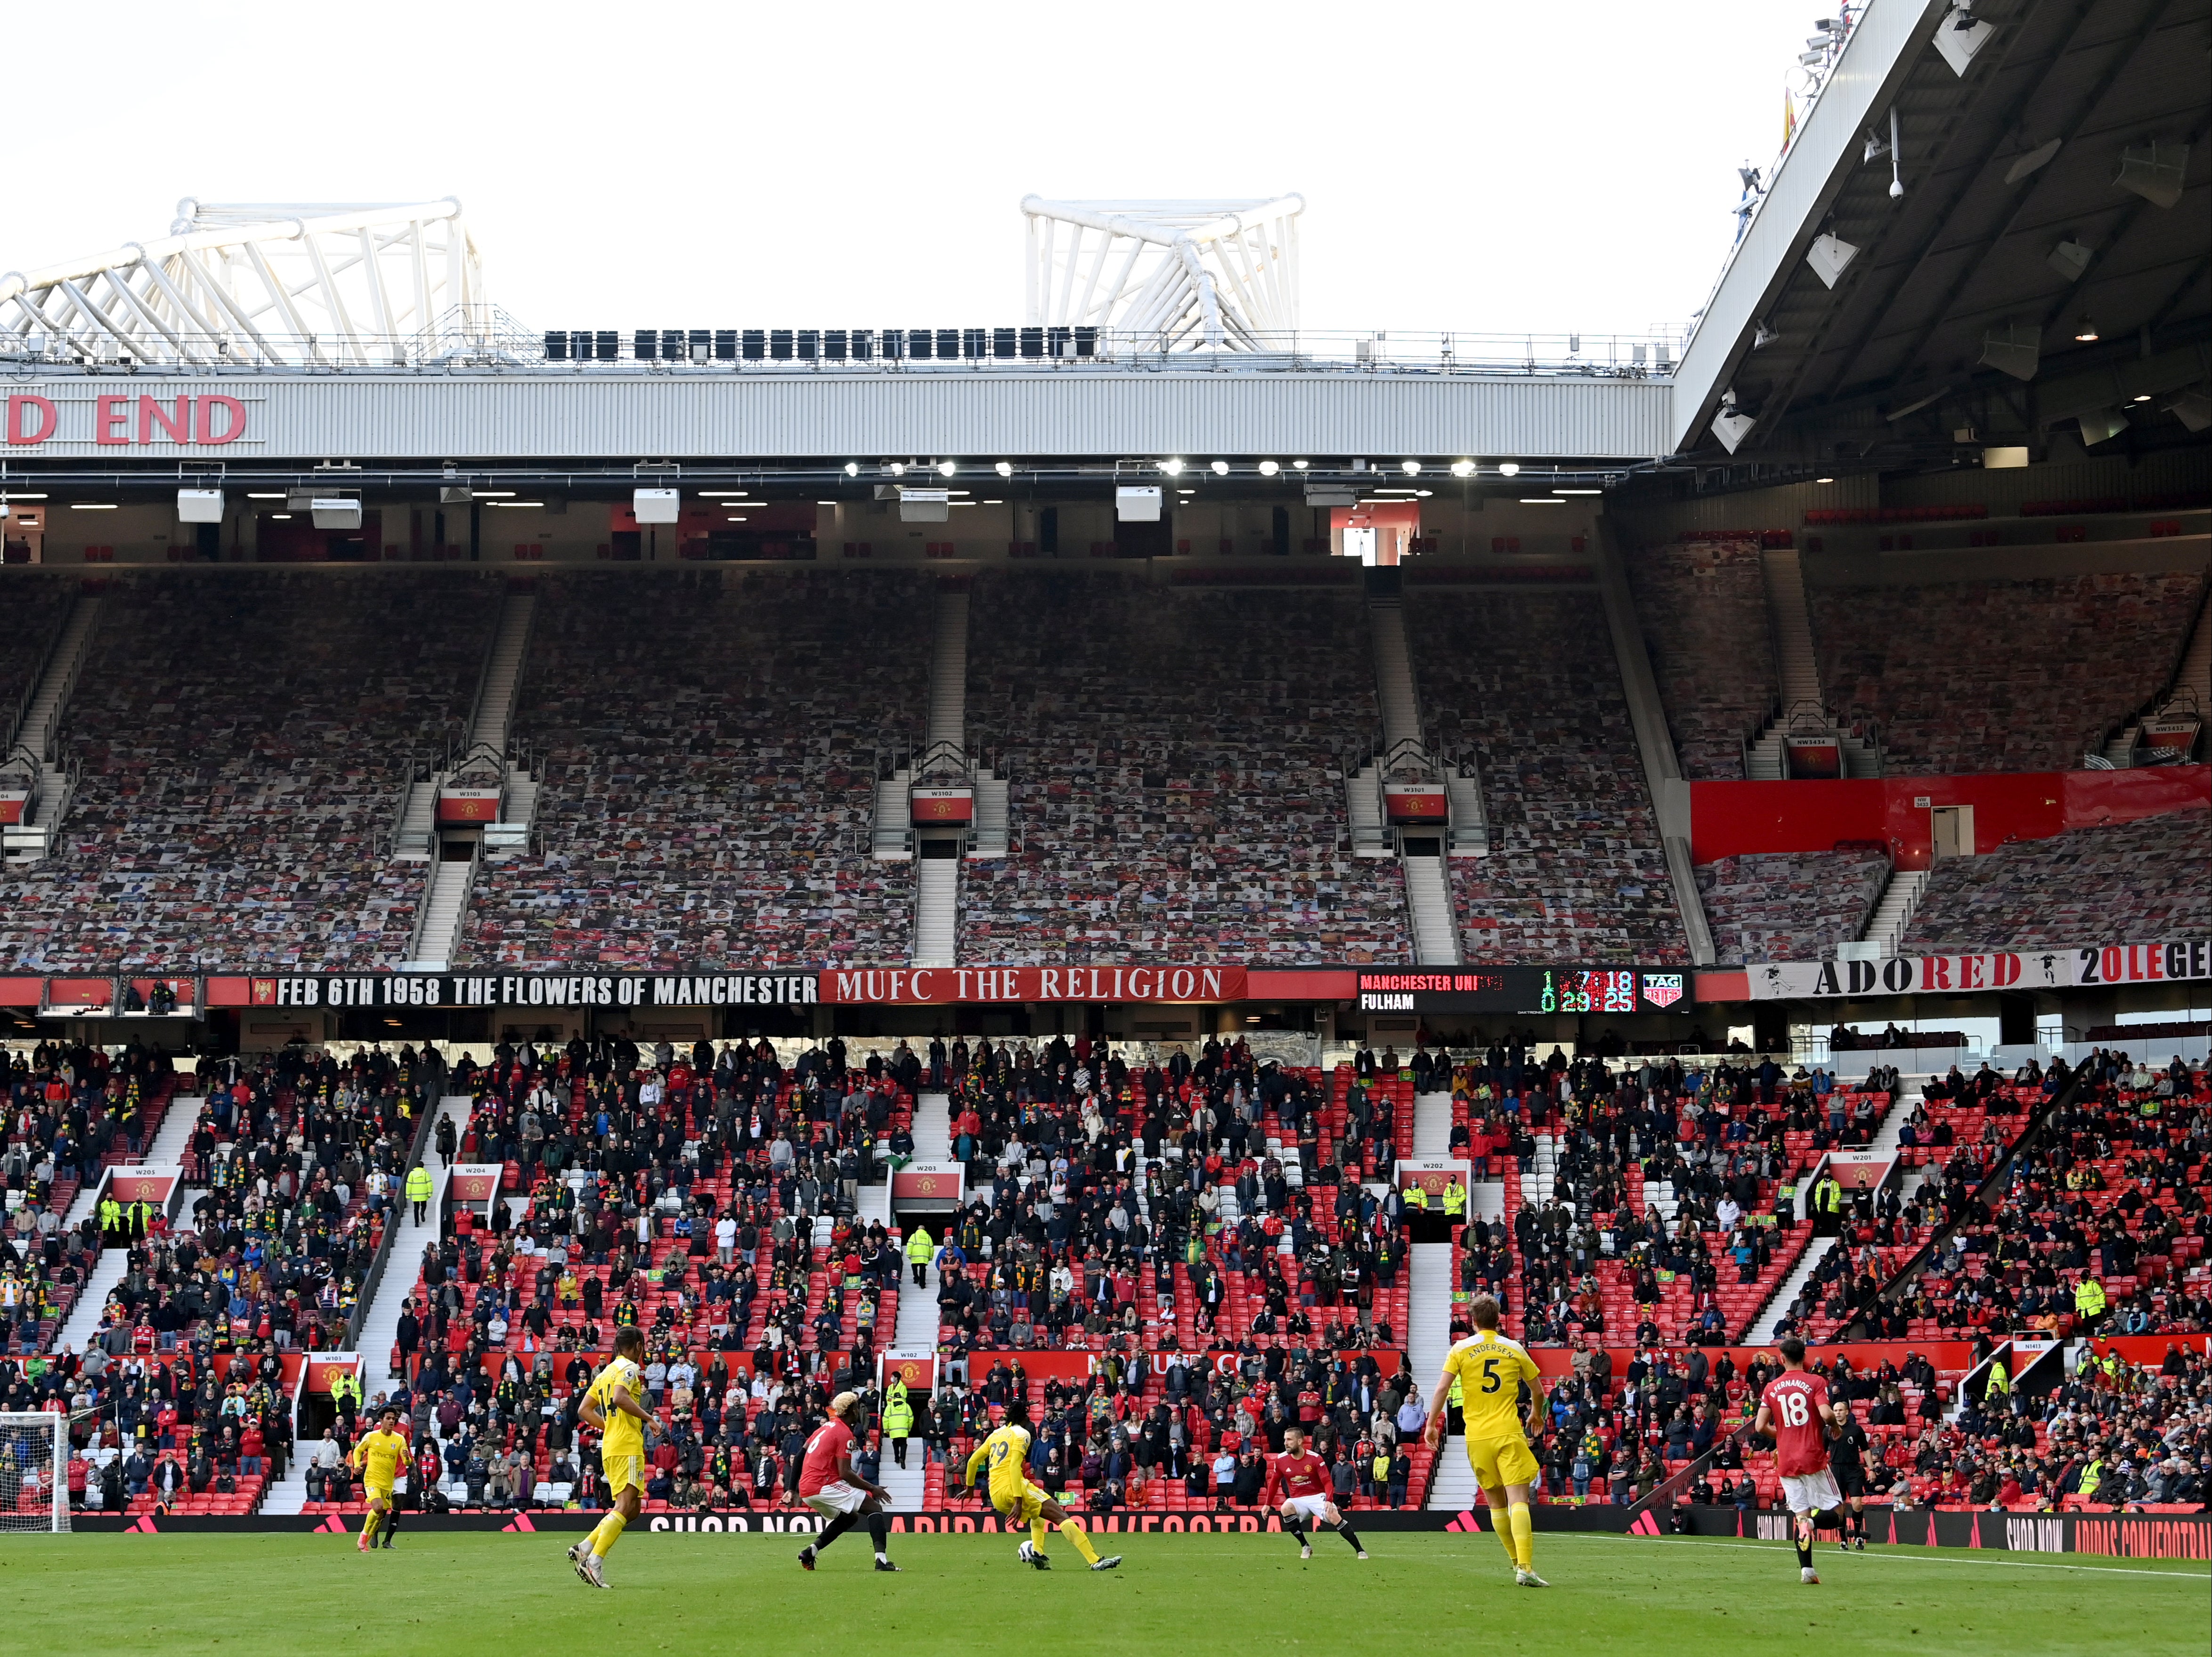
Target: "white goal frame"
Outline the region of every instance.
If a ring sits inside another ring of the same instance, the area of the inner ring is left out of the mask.
[[[70,1508],[67,1482],[70,1416],[54,1412],[0,1412],[0,1442],[11,1446],[15,1453],[15,1472],[0,1477],[15,1488],[0,1488],[0,1535],[28,1533],[68,1533],[70,1530]],[[46,1498],[43,1513],[25,1511],[21,1505],[21,1490],[34,1477],[40,1482],[41,1492]]]

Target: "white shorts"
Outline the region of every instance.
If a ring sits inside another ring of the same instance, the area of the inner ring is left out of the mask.
[[[825,1518],[857,1514],[868,1497],[866,1493],[843,1481],[832,1481],[824,1484],[819,1491],[802,1498],[805,1504]]]
[[[1830,1469],[1823,1468],[1816,1472],[1801,1476],[1783,1476],[1781,1482],[1789,1510],[1794,1514],[1838,1508],[1843,1501]]]
[[[1305,1520],[1318,1521],[1323,1518],[1325,1511],[1331,1504],[1330,1498],[1322,1496],[1289,1496],[1285,1503]]]

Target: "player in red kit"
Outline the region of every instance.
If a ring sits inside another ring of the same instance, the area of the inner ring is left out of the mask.
[[[1793,1336],[1779,1344],[1785,1372],[1768,1383],[1762,1393],[1754,1431],[1774,1441],[1784,1495],[1793,1518],[1794,1539],[1803,1583],[1817,1584],[1820,1580],[1811,1561],[1815,1528],[1842,1529],[1841,1497],[1831,1471],[1826,1439],[1832,1416],[1826,1382],[1806,1369],[1804,1342]]]
[[[866,1519],[875,1546],[875,1570],[887,1572],[897,1570],[887,1556],[889,1493],[881,1487],[866,1482],[852,1466],[851,1454],[854,1440],[849,1422],[859,1404],[855,1393],[843,1391],[830,1401],[827,1420],[807,1442],[799,1488],[801,1501],[828,1521],[815,1542],[804,1548],[798,1558],[805,1570],[814,1570],[818,1553],[860,1520]]]
[[[1303,1428],[1294,1423],[1284,1428],[1284,1454],[1270,1460],[1261,1506],[1279,1508],[1286,1532],[1299,1539],[1302,1560],[1313,1557],[1307,1525],[1335,1528],[1362,1561],[1368,1557],[1355,1533],[1332,1502],[1327,1464],[1306,1449]]]

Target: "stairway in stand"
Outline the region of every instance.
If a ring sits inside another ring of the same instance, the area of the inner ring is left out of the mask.
[[[0,831],[0,846],[8,862],[21,865],[38,861],[51,853],[70,803],[75,782],[70,768],[53,763],[58,731],[97,628],[100,600],[97,594],[80,593],[54,637],[35,687],[15,725],[0,743],[0,763],[9,766],[10,776],[21,770],[31,773],[33,798],[21,823]]]

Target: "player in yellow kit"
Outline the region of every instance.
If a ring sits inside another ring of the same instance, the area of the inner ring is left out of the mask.
[[[614,1357],[594,1375],[579,1407],[579,1418],[601,1433],[601,1455],[611,1508],[585,1542],[568,1549],[568,1557],[580,1578],[595,1587],[609,1587],[601,1567],[606,1556],[641,1508],[644,1487],[645,1428],[651,1417],[641,1401],[645,1393],[640,1361],[644,1352],[643,1331],[632,1325],[616,1331]]]
[[[966,1464],[963,1482],[973,1487],[979,1470],[988,1464],[990,1499],[996,1510],[1011,1524],[1027,1524],[1031,1538],[1020,1545],[1017,1557],[1039,1569],[1050,1569],[1044,1545],[1051,1529],[1057,1527],[1095,1571],[1112,1570],[1121,1563],[1121,1556],[1100,1557],[1084,1530],[1049,1495],[1030,1484],[1026,1476],[1027,1459],[1032,1438],[1027,1424],[1027,1400],[1016,1399],[1006,1406],[1005,1423],[978,1444]]]
[[[410,1452],[408,1440],[398,1431],[398,1411],[389,1405],[380,1412],[379,1425],[357,1441],[349,1457],[351,1466],[362,1471],[369,1508],[356,1546],[361,1552],[371,1550],[380,1525],[396,1527],[397,1515],[393,1502],[393,1490],[397,1471],[408,1464]]]
[[[1425,1440],[1433,1448],[1441,1446],[1447,1425],[1449,1397],[1455,1380],[1459,1384],[1468,1457],[1492,1514],[1495,1528],[1515,1568],[1517,1586],[1536,1587],[1549,1586],[1533,1569],[1533,1528],[1528,1491],[1540,1468],[1528,1442],[1522,1400],[1522,1383],[1528,1384],[1528,1420],[1541,1413],[1541,1399],[1535,1387],[1541,1372],[1522,1347],[1498,1332],[1500,1308],[1495,1297],[1480,1294],[1470,1304],[1474,1332],[1452,1347],[1431,1397],[1436,1405],[1425,1425]]]

